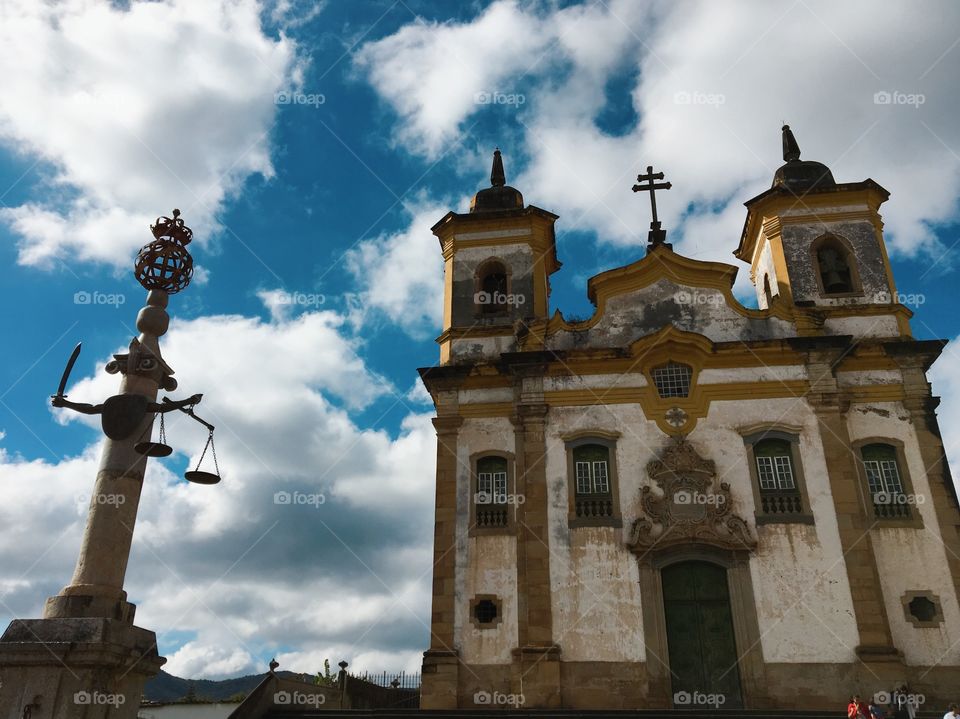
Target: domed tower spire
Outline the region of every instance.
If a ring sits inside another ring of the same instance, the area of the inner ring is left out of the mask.
[[[494,153],[490,179],[491,187],[483,189],[476,193],[471,203],[470,213],[488,212],[503,212],[501,211],[523,209],[524,205],[522,194],[514,188],[506,185],[502,156],[498,147]]]
[[[783,157],[784,161],[795,161],[800,159],[800,150],[798,144],[792,131],[788,125],[784,124],[782,128],[782,135]]]
[[[505,175],[501,153],[498,147],[496,148],[494,153],[491,174],[491,187],[501,187],[505,185]]]
[[[821,190],[834,188],[836,183],[830,170],[827,166],[819,162],[808,160],[800,160],[800,149],[790,126],[785,123],[782,127],[782,141],[784,164],[776,171],[772,185],[773,188],[779,188],[800,196],[814,190]]]
[[[809,327],[802,315],[810,307],[831,310],[842,304],[846,312],[855,306],[873,306],[872,312],[888,316],[881,332],[911,334],[907,318],[895,305],[895,285],[883,241],[879,208],[890,194],[872,180],[837,183],[829,167],[817,161],[801,158],[801,150],[791,127],[783,122],[781,127],[783,163],[775,172],[771,188],[747,202],[748,214],[736,256],[752,266],[751,278],[757,293],[759,308],[765,310],[794,308],[799,333],[820,333],[819,316]],[[848,325],[852,334],[859,332],[855,325]]]

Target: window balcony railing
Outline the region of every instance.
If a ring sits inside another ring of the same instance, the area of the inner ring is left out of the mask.
[[[508,511],[507,506],[487,505],[480,505],[476,507],[476,528],[487,528],[508,527]]]
[[[761,506],[763,514],[771,516],[786,516],[803,514],[803,506],[801,496],[799,492],[785,492],[781,493],[761,493]]]
[[[577,518],[606,518],[613,517],[613,502],[611,496],[600,497],[582,496],[577,496],[575,502],[575,513]]]
[[[891,501],[885,502],[874,502],[874,514],[877,519],[909,519],[912,517],[910,506],[906,501],[897,501],[902,498],[905,499],[904,495],[891,497]]]

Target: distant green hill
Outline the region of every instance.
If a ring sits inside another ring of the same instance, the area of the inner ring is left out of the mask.
[[[187,698],[191,693],[197,700],[222,701],[232,698],[239,694],[247,694],[261,682],[267,673],[252,675],[216,681],[203,679],[190,680],[174,676],[162,671],[158,675],[147,681],[144,690],[144,700],[158,702],[175,702]],[[278,676],[295,679],[306,677],[307,682],[312,680],[310,676],[286,671],[278,671]]]

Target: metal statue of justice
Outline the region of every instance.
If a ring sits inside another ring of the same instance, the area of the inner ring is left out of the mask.
[[[145,681],[158,674],[165,661],[159,654],[156,633],[135,624],[136,608],[124,589],[148,460],[173,453],[166,439],[165,417],[173,410],[184,412],[207,429],[208,437],[195,470],[186,472],[185,479],[198,484],[215,484],[221,480],[213,440],[213,425],[193,413],[201,394],[174,401],[161,396],[178,390],[173,370],[163,358],[159,341],[169,328],[168,297],[188,287],[193,271],[193,260],[186,248],[193,235],[175,209],[170,217],[160,217],[150,227],[153,237],[139,252],[134,263],[135,278],[148,292],[136,319],[137,333],[126,350],[113,356],[104,369],[119,378],[117,393],[98,403],[71,401],[65,393],[81,350],[79,343],[73,350],[52,400],[53,406],[99,417],[103,430],[99,463],[91,485],[85,525],[73,573],[66,585],[44,602],[42,619],[16,618],[0,637],[0,718],[19,719],[32,715],[61,719],[86,719],[109,716],[113,719],[137,719]],[[98,702],[89,697],[112,697],[112,701]],[[212,463],[211,471],[202,471],[202,462]],[[158,418],[160,435],[154,438]]]
[[[115,354],[104,370],[110,374],[122,374],[127,380],[138,377],[152,381],[158,390],[174,391],[178,383],[172,376],[173,370],[161,357],[157,340],[167,329],[169,318],[165,311],[167,295],[179,292],[189,284],[193,270],[192,257],[185,247],[192,240],[192,233],[180,217],[180,211],[175,209],[172,218],[161,216],[151,228],[155,239],[140,250],[135,265],[135,276],[149,293],[147,306],[140,311],[137,322],[142,334],[131,341],[127,354]],[[68,361],[55,395],[51,397],[52,405],[89,415],[100,414],[103,433],[114,442],[126,442],[143,426],[134,447],[137,453],[150,457],[167,457],[174,451],[166,442],[164,414],[176,410],[182,411],[208,429],[208,439],[196,468],[185,473],[185,479],[200,484],[217,484],[220,480],[213,438],[214,426],[196,415],[193,408],[202,400],[202,394],[195,394],[183,400],[173,401],[165,397],[159,404],[146,393],[126,389],[96,405],[69,401],[64,391],[81,350],[81,344],[77,344]],[[200,471],[200,465],[209,450],[213,459],[215,472]],[[152,441],[153,420],[157,417],[161,420],[158,441]]]

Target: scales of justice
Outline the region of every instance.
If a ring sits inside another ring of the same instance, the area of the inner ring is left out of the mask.
[[[186,248],[194,235],[175,208],[171,217],[159,217],[151,227],[153,239],[138,252],[134,267],[136,280],[147,290],[147,297],[135,320],[139,335],[131,340],[127,354],[115,354],[104,370],[121,376],[119,393],[96,405],[70,401],[64,392],[81,347],[75,346],[51,404],[86,414],[99,414],[105,438],[78,559],[70,583],[55,596],[46,600],[42,619],[14,619],[0,638],[0,719],[90,719],[103,716],[118,719],[136,718],[145,679],[157,674],[165,659],[159,656],[154,632],[134,626],[135,606],[127,600],[124,584],[147,458],[169,456],[173,450],[166,442],[165,413],[180,410],[208,429],[207,441],[196,467],[184,475],[192,483],[211,485],[220,481],[213,438],[214,426],[195,414],[194,408],[203,398],[199,393],[182,400],[157,399],[159,391],[174,392],[178,384],[160,351],[159,339],[169,329],[168,298],[186,288],[193,274],[193,259]],[[200,469],[209,450],[213,472]],[[155,418],[160,417],[159,437],[153,440]]]
[[[155,239],[140,250],[135,263],[135,277],[148,292],[147,306],[141,309],[137,319],[137,328],[144,334],[132,340],[127,354],[117,354],[104,368],[108,374],[124,374],[125,381],[119,394],[109,397],[102,404],[93,405],[69,401],[64,393],[71,372],[81,350],[81,343],[76,345],[61,378],[57,393],[51,397],[52,406],[66,408],[85,414],[100,414],[103,431],[110,440],[121,441],[129,439],[139,428],[144,427],[133,449],[148,457],[167,457],[174,451],[166,442],[164,414],[178,409],[208,428],[208,438],[196,469],[185,473],[185,479],[198,484],[215,484],[220,481],[213,438],[214,426],[196,415],[192,408],[202,400],[201,393],[175,402],[165,397],[160,405],[154,401],[157,390],[145,394],[130,390],[134,383],[131,378],[139,376],[153,380],[159,389],[174,391],[178,385],[171,368],[162,359],[156,338],[165,333],[170,320],[165,310],[168,295],[177,293],[188,285],[193,273],[192,257],[185,248],[192,239],[192,232],[180,217],[180,210],[174,209],[171,218],[161,216],[151,228]],[[200,471],[200,465],[209,449],[213,458],[216,472]],[[153,420],[157,415],[161,419],[158,442],[151,441]]]

